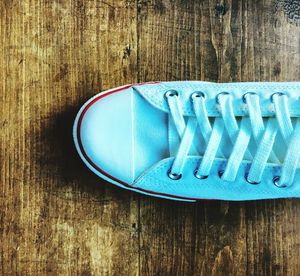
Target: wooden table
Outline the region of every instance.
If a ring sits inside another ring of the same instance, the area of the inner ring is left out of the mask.
[[[1,172],[0,195],[0,270],[2,275],[57,275],[193,275],[300,275],[300,199],[245,202],[200,202],[196,204],[175,202],[138,195],[113,186],[99,179],[84,166],[74,150],[71,133],[73,119],[80,106],[99,91],[130,83],[158,80],[203,80],[220,82],[243,81],[291,81],[300,79],[300,1],[246,0],[241,1],[175,0],[107,0],[103,1],[81,0],[72,1],[60,0],[2,0],[0,4],[0,65],[1,117],[0,152]]]

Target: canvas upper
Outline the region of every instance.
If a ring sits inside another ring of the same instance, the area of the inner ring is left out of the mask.
[[[178,82],[156,82],[124,86],[101,93],[92,98],[80,109],[74,124],[74,141],[79,154],[88,167],[99,176],[121,187],[150,195],[180,200],[215,199],[230,200],[247,200],[271,198],[296,197],[300,195],[299,159],[300,153],[300,83],[227,83],[221,84],[197,81],[182,81]]]

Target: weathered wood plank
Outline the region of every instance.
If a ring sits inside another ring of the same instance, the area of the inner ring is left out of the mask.
[[[299,61],[300,55],[300,31],[296,21],[288,20],[288,16],[280,7],[276,7],[276,1],[246,1],[241,8],[242,35],[241,44],[241,49],[236,48],[228,57],[227,68],[227,75],[234,71],[235,65],[230,61],[232,56],[240,55],[240,60],[241,80],[246,81],[256,80],[257,81],[292,81],[300,79]],[[247,238],[247,273],[253,275],[298,275],[300,263],[297,257],[300,251],[299,244],[300,237],[298,229],[299,225],[299,200],[273,200],[267,201],[250,202],[245,204],[245,218]],[[239,39],[237,35],[233,36],[233,45],[236,44],[234,40]],[[233,21],[231,21],[231,26],[234,26]],[[286,4],[291,6],[292,2]],[[232,11],[236,10],[232,7]]]
[[[284,11],[287,4],[270,1],[157,1],[141,1],[138,17],[139,23],[139,81],[161,80],[175,80],[196,79],[222,82],[239,81],[282,81],[299,80],[300,30],[295,20],[287,20],[288,15]],[[299,268],[298,254],[300,237],[295,225],[299,224],[298,214],[300,205],[297,200],[262,201],[245,203],[223,202],[203,202],[196,205],[171,203],[160,200],[146,199],[141,202],[141,270],[144,274],[175,275],[272,275],[297,275]]]
[[[137,49],[136,18],[136,1],[26,1],[0,1],[1,53],[0,63],[1,81],[1,178],[0,201],[0,270],[2,275],[17,274],[39,275],[46,274],[85,274],[102,275],[138,273],[138,240],[137,225],[138,219],[137,198],[126,191],[115,189],[89,172],[78,158],[73,146],[71,132],[72,122],[78,109],[83,102],[99,91],[128,83],[136,82],[137,76],[135,65]]]
[[[87,170],[77,156],[72,145],[71,128],[75,114],[81,104],[100,90],[138,81],[196,79],[214,81],[277,81],[300,80],[300,40],[299,14],[296,1],[270,0],[259,1],[217,0],[187,1],[175,0],[43,1],[0,1],[0,78],[1,114],[0,154],[1,168],[0,202],[0,274],[33,274],[136,275],[297,275],[300,270],[299,253],[300,235],[300,200],[280,200],[249,202],[200,202],[196,204],[180,203],[140,196],[122,190],[100,180]]]
[[[243,274],[246,270],[246,246],[245,211],[242,203],[200,203],[195,205],[187,204],[169,203],[159,200],[147,199],[141,202],[141,270],[144,274],[177,275],[205,275],[225,273]],[[155,79],[181,80],[188,79],[200,79],[214,81],[220,81],[223,77],[223,52],[225,40],[224,25],[226,15],[217,1],[205,1],[199,2],[193,1],[177,2],[161,1],[159,13],[156,8],[157,2],[148,1],[141,10],[139,17],[141,29],[139,36],[140,81]],[[153,267],[153,262],[159,263]]]

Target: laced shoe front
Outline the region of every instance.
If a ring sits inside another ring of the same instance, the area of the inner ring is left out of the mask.
[[[192,201],[199,199],[245,200],[292,197],[300,197],[300,187],[299,161],[300,155],[300,83],[235,83],[223,84],[195,81],[183,81],[181,82],[159,82],[131,85],[111,90],[97,95],[86,103],[78,113],[74,126],[74,138],[76,147],[83,161],[99,176],[121,187],[151,195],[173,199]]]

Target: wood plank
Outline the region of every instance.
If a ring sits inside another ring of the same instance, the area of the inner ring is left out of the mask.
[[[299,80],[300,32],[296,16],[291,16],[292,8],[283,1],[205,1],[156,1],[141,1],[138,17],[139,27],[139,81],[162,80],[179,80],[194,79],[223,82],[238,81],[282,81]],[[300,205],[298,200],[275,200],[251,202],[201,202],[197,204],[179,204],[175,202],[146,198],[141,201],[141,273],[149,275],[297,275],[299,271],[299,261],[297,257],[299,250],[299,209]]]
[[[1,167],[0,198],[0,274],[124,275],[297,275],[300,268],[298,257],[300,240],[299,199],[246,202],[201,202],[194,204],[174,202],[137,195],[123,190],[98,179],[79,160],[72,144],[71,129],[74,117],[80,105],[100,90],[138,81],[195,79],[213,81],[279,81],[300,80],[300,24],[295,1],[271,0],[258,1],[242,0],[206,0],[196,1],[168,0],[48,1],[0,1],[0,78],[1,114],[0,155]]]
[[[74,117],[81,104],[99,91],[128,83],[136,82],[137,78],[135,67],[137,57],[136,8],[135,1],[110,0],[104,1],[0,1],[1,53],[0,63],[1,81],[1,167],[0,212],[0,270],[2,275],[18,274],[39,275],[45,274],[62,275],[75,274],[94,275],[129,274],[138,272],[138,239],[137,226],[138,218],[137,197],[125,191],[120,191],[94,176],[77,157],[72,141],[71,130]]]
[[[246,270],[246,236],[244,215],[245,211],[242,203],[215,202],[192,204],[169,203],[162,200],[145,199],[141,204],[141,273],[152,275],[207,275],[224,273],[243,274]],[[149,2],[140,13],[139,19],[141,28],[139,36],[140,70],[140,81],[155,79],[181,80],[190,79],[199,79],[211,81],[220,81],[222,77],[223,64],[224,24],[225,18],[220,14],[218,1],[189,1],[161,2],[164,13],[158,12],[156,7],[157,1]],[[153,266],[154,261],[157,265]]]

